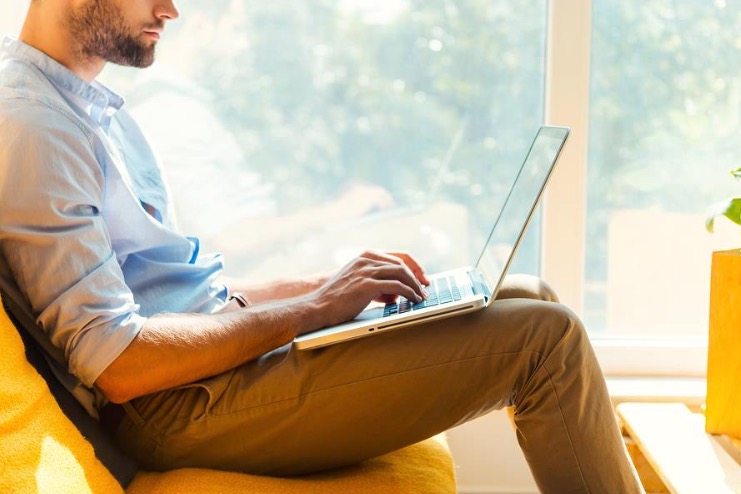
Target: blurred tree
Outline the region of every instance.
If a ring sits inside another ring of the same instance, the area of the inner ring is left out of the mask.
[[[250,2],[241,0],[179,1],[184,16],[170,27],[161,47],[160,63],[178,66],[182,74],[210,97],[209,106],[235,143],[241,169],[256,173],[272,184],[277,206],[288,211],[306,208],[340,192],[354,182],[376,183],[389,190],[400,204],[429,200],[431,191],[462,204],[473,204],[471,218],[487,218],[501,199],[535,129],[543,120],[546,35],[546,1],[514,2],[483,0],[329,0]],[[736,186],[725,173],[739,165],[741,109],[741,5],[727,0],[592,0],[592,59],[588,185],[587,286],[598,286],[606,280],[608,226],[613,209],[646,208],[697,215]],[[113,75],[115,87],[130,87],[134,78],[124,71]],[[128,101],[135,106],[139,95],[134,91]],[[488,220],[473,226],[484,231]]]
[[[510,177],[542,117],[542,92],[545,25],[544,5],[537,3],[526,8],[478,0],[455,2],[449,0],[388,2],[389,17],[371,18],[367,9],[385,9],[358,2],[317,0],[300,4],[279,0],[263,4],[216,0],[207,4],[182,1],[183,20],[174,26],[175,40],[198,38],[198,52],[189,56],[188,75],[216,97],[213,105],[223,123],[234,132],[245,156],[245,166],[259,170],[279,187],[283,207],[291,208],[327,197],[349,181],[374,181],[388,188],[401,202],[420,200],[441,176],[451,199],[461,200],[473,194],[503,193],[501,178]],[[452,159],[451,173],[440,172],[458,134],[464,133]]]
[[[686,214],[703,214],[708,207],[730,193],[732,185],[726,173],[738,165],[740,149],[738,137],[741,123],[741,76],[738,70],[741,60],[741,4],[721,0],[714,2],[662,0],[639,1],[599,0],[593,3],[592,69],[590,104],[590,152],[589,157],[587,278],[598,283],[606,279],[608,253],[607,238],[611,211],[620,208],[647,209]],[[699,220],[695,234],[701,234],[703,224]]]

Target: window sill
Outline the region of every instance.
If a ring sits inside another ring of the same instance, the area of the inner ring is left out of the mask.
[[[695,339],[665,339],[661,340],[641,339],[616,339],[593,337],[592,344],[603,371],[607,377],[697,378],[704,379],[707,368],[707,341],[699,338]]]
[[[694,410],[699,410],[705,401],[706,393],[706,378],[693,377],[608,377],[606,381],[613,405],[625,402],[669,402],[682,403]]]

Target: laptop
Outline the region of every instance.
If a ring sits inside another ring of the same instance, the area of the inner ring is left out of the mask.
[[[427,290],[430,296],[422,302],[416,304],[402,297],[395,303],[383,305],[371,304],[352,321],[304,334],[294,339],[294,346],[301,350],[315,349],[383,332],[484,309],[494,301],[549,179],[569,133],[569,129],[564,127],[542,126],[538,131],[500,209],[489,235],[474,266],[455,269],[427,276],[431,282]]]

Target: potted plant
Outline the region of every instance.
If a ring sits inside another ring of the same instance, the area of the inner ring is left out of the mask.
[[[709,433],[729,435],[741,439],[741,248],[727,251],[713,251],[711,274],[707,383],[706,415],[706,429]],[[741,197],[734,197],[715,205],[706,221],[706,228],[712,232],[715,218],[724,216],[735,223],[741,225]],[[741,167],[730,173],[737,179],[741,180]]]

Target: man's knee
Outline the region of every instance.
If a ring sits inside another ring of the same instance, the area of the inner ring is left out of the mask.
[[[519,413],[528,409],[527,397],[539,390],[558,388],[559,392],[577,382],[588,381],[590,385],[599,386],[601,381],[601,372],[584,325],[575,313],[566,306],[555,303],[531,302],[531,316],[535,322],[533,333],[526,343],[525,349],[531,351],[535,357],[528,362],[524,369],[527,375],[514,403]]]
[[[513,274],[506,277],[497,295],[497,299],[506,299],[519,298],[532,299],[553,302],[558,302],[558,297],[554,289],[545,281],[537,276],[524,274]]]
[[[581,358],[584,354],[592,351],[587,332],[580,318],[569,308],[559,303],[547,303],[533,300],[530,305],[531,317],[534,322],[535,329],[533,337],[537,346],[546,358],[559,348],[566,347],[568,353],[573,353],[572,357],[577,357]]]
[[[578,354],[590,349],[587,335],[582,323],[576,314],[567,307],[558,303],[522,298],[495,301],[482,316],[473,316],[471,320],[476,321],[476,325],[484,328],[482,346],[490,345],[498,351],[517,353],[522,352],[528,353],[537,362],[543,363],[557,348],[565,346]]]
[[[558,373],[571,376],[582,375],[602,375],[586,329],[579,317],[569,308],[560,304],[542,303],[538,305],[539,316],[543,322],[544,338],[548,342],[543,348],[543,364],[551,374]]]

